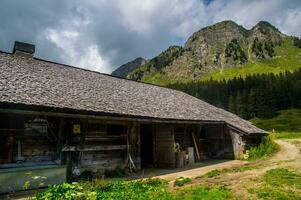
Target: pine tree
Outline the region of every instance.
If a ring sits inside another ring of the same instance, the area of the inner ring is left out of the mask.
[[[229,101],[228,110],[233,113],[236,114],[237,112],[236,100],[234,96],[230,95],[229,97]]]

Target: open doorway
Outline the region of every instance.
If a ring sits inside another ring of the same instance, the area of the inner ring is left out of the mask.
[[[145,167],[152,167],[153,165],[153,136],[152,125],[141,124],[140,129],[140,136],[141,154],[141,164],[142,168]]]

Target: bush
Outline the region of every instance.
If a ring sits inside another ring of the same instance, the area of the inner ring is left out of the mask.
[[[36,196],[36,200],[49,200],[64,199],[68,200],[87,199],[99,199],[103,200],[108,199],[163,199],[171,199],[171,194],[167,190],[167,181],[160,179],[146,179],[148,180],[128,181],[102,182],[98,185],[95,181],[91,183],[75,183],[71,184],[67,183],[52,186],[42,193],[38,193]]]
[[[191,199],[202,199],[200,200],[215,199],[219,200],[228,199],[232,199],[232,195],[231,190],[221,186],[215,187],[197,186],[176,190],[169,192],[167,188],[168,183],[165,179],[152,178],[152,179],[129,181],[120,181],[106,182],[102,180],[100,181],[94,181],[87,183],[76,183],[70,184],[66,183],[52,186],[42,193],[38,193],[36,196],[37,200],[76,200],[80,199],[95,200],[113,200],[117,199],[132,200],[162,200]]]
[[[105,170],[104,174],[106,178],[117,178],[124,177],[126,175],[124,170],[122,168],[118,167],[114,168],[116,169],[110,170]]]
[[[97,190],[97,199],[170,199],[171,195],[170,194],[167,190],[167,181],[160,179],[146,179],[148,180],[128,181],[119,181],[110,183],[105,187],[101,188]]]
[[[36,199],[39,200],[64,200],[62,199],[67,200],[80,199],[84,198],[83,188],[80,184],[76,183],[71,184],[67,183],[65,183],[63,184],[50,186],[45,192],[36,194]]]
[[[294,46],[299,47],[297,48],[301,48],[301,40],[297,37],[293,37],[293,42]]]
[[[225,170],[223,169],[217,169],[210,171],[203,176],[210,178],[218,176],[223,173],[224,173]]]
[[[262,159],[260,158],[265,158],[271,155],[279,149],[279,145],[274,142],[274,134],[270,134],[269,136],[263,137],[263,138],[259,146],[251,147],[249,152],[249,156],[248,160],[254,161],[255,160]]]
[[[176,179],[174,183],[174,186],[179,186],[179,187],[183,186],[188,183],[191,183],[192,181],[192,179],[188,178],[180,177]]]

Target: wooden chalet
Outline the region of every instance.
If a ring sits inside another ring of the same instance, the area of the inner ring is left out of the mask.
[[[250,123],[233,114],[180,91],[120,78],[109,75],[43,60],[34,57],[35,46],[30,44],[16,42],[12,53],[0,52],[0,193],[21,189],[21,185],[28,177],[28,172],[38,176],[47,176],[47,184],[59,183],[88,172],[95,176],[100,176],[106,171],[117,167],[138,170],[148,167],[169,168],[179,167],[192,160],[199,161],[212,158],[237,158],[244,154],[250,145],[257,144],[266,132],[254,126]]]

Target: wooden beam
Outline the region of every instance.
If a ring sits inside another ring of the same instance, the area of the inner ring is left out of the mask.
[[[127,146],[128,145],[105,145],[101,146],[82,146],[84,147],[78,146],[66,146],[62,148],[62,151],[64,152],[81,151],[79,152],[88,151],[101,151],[118,150],[126,150]]]
[[[58,138],[57,149],[57,153],[59,156],[59,158],[61,161],[62,162],[64,158],[63,159],[63,155],[61,151],[63,144],[64,135],[65,127],[65,118],[60,118],[58,132]]]
[[[80,145],[83,146],[85,142],[85,140],[88,130],[88,120],[86,119],[82,119],[80,120],[81,122],[80,121],[81,127],[81,132],[80,137],[81,135],[80,141]]]
[[[196,157],[197,159],[195,160],[200,161],[200,156],[197,144],[195,139],[194,132],[193,132],[191,133],[194,145],[195,149],[194,147],[196,153]]]
[[[165,123],[177,123],[184,124],[182,123],[193,124],[198,124],[202,123],[211,124],[225,124],[225,122],[223,121],[217,121],[197,120],[191,120],[171,119],[161,119],[145,117],[141,116],[142,117],[134,116],[130,116],[130,117],[125,115],[124,117],[109,116],[90,114],[92,115],[86,114],[62,113],[58,112],[33,111],[25,110],[12,109],[8,109],[0,108],[0,113],[16,114],[29,115],[53,116],[57,117],[72,118],[84,118],[95,119],[112,120],[112,122],[117,120],[123,121],[125,120],[135,122],[144,122]]]

